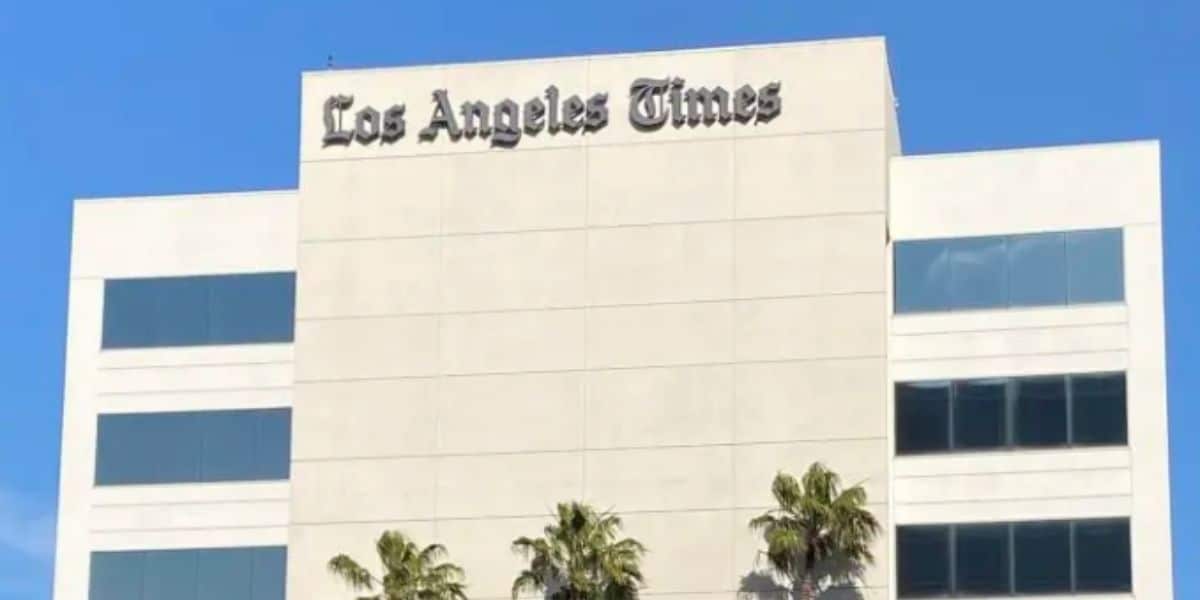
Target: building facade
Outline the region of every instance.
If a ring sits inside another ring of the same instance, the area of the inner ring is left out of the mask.
[[[883,530],[857,586],[833,589],[825,598],[1090,594],[1105,598],[1172,597],[1158,145],[1152,142],[903,157],[884,40],[850,40],[509,62],[305,73],[303,78],[299,189],[274,192],[80,201],[76,204],[72,256],[55,599],[262,599],[354,598],[324,567],[343,551],[372,566],[373,541],[385,528],[444,545],[466,570],[472,599],[506,599],[522,562],[508,548],[517,536],[539,534],[555,502],[580,499],[622,514],[626,533],[646,543],[647,598],[728,598],[765,592],[760,544],[746,522],[771,505],[770,480],[820,460],[865,490]]]

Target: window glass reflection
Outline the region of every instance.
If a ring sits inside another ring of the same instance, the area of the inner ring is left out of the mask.
[[[901,453],[928,452],[949,449],[949,410],[950,382],[921,382],[896,385],[896,425],[897,451]]]
[[[978,309],[1004,307],[1008,300],[1008,275],[1005,237],[980,237],[953,240],[950,244],[951,274],[950,279],[950,306],[960,309]]]
[[[1007,379],[987,379],[954,382],[954,431],[953,448],[970,449],[997,448],[1006,445],[1006,405]]]
[[[1123,300],[1124,279],[1123,274],[1123,251],[1122,232],[1118,229],[1067,232],[1068,284],[1068,296],[1071,303],[1117,302]]]
[[[1066,256],[1065,235],[1061,233],[1040,234],[1010,236],[1007,248],[1010,280],[1009,303],[1013,306],[1045,306],[1066,304],[1067,296]]]
[[[919,312],[950,310],[950,262],[949,249],[946,242],[939,240],[921,240],[898,243],[895,246],[895,268],[896,302],[897,312]]]

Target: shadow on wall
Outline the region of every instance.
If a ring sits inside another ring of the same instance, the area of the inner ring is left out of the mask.
[[[862,580],[864,569],[861,564],[843,559],[836,558],[819,563],[814,570],[814,579],[818,582],[815,600],[866,600],[858,586]],[[781,583],[766,569],[756,565],[755,569],[743,576],[739,581],[738,600],[801,600],[798,586],[789,587]]]

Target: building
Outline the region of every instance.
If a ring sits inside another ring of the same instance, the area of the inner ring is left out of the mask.
[[[622,513],[628,533],[648,545],[646,598],[735,598],[762,566],[747,520],[770,505],[769,483],[777,470],[799,472],[818,459],[865,488],[884,530],[858,590],[841,589],[826,598],[1091,593],[1107,599],[1172,597],[1158,144],[1142,142],[928,156],[903,156],[884,41],[848,40],[495,63],[313,72],[303,75],[299,189],[273,192],[79,201],[74,222],[55,599],[65,600],[185,597],[268,600],[353,598],[323,567],[335,552],[370,560],[373,540],[386,527],[445,544],[467,571],[473,599],[506,599],[520,563],[508,548],[515,536],[538,534],[555,502],[580,498]]]

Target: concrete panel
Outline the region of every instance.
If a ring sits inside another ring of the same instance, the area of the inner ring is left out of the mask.
[[[263,363],[259,364],[236,364],[191,366],[137,367],[110,369],[98,369],[94,372],[95,388],[99,393],[137,393],[199,391],[280,388],[290,386],[293,378],[293,365],[286,363]]]
[[[92,532],[83,538],[84,546],[92,551],[126,551],[150,549],[172,550],[178,549],[218,548],[265,546],[283,546],[288,544],[288,528],[279,526],[265,526],[263,527],[207,528],[191,530],[157,530],[106,532]],[[80,590],[84,590],[78,598],[87,598],[87,574],[90,564],[90,556],[84,555],[78,564],[83,574]]]
[[[95,411],[100,414],[176,411],[255,409],[289,407],[293,405],[293,391],[291,387],[274,387],[261,389],[236,389],[172,392],[144,392],[96,394],[93,400]]]
[[[582,490],[583,462],[578,452],[554,452],[465,456],[450,456],[439,459],[437,467],[437,515],[438,519],[457,518],[527,516],[544,514],[556,502],[578,498]]]
[[[793,441],[886,436],[887,378],[884,359],[864,359],[748,364],[738,365],[736,369],[735,434],[738,442]]]
[[[292,363],[294,354],[291,342],[280,344],[257,344],[181,347],[110,349],[105,349],[95,354],[96,365],[100,368],[107,369],[142,367],[184,366],[276,363]],[[71,285],[82,285],[84,280],[72,280]],[[101,309],[102,299],[97,303],[97,309]],[[91,350],[98,349],[98,345]]]
[[[733,358],[733,303],[707,303],[641,306],[593,309],[589,312],[588,335],[588,366],[595,368],[726,362]]]
[[[429,316],[299,321],[296,326],[297,352],[296,373],[298,382],[309,381],[427,375],[436,373],[438,366],[438,318]]]
[[[1004,356],[1009,355],[1037,355],[1091,352],[1120,351],[1128,348],[1128,326],[1121,325],[1108,325],[1047,328],[1000,331],[989,331],[900,336],[892,336],[889,353],[893,360],[915,360]]]
[[[630,369],[589,373],[586,421],[587,448],[620,448],[731,443],[733,439],[734,381],[732,366],[721,366]]]
[[[729,446],[700,446],[696,447],[599,451],[591,451],[586,456],[587,488],[587,500],[598,506],[612,507],[618,511],[661,511],[710,509],[731,507],[733,502],[733,449]]]
[[[470,598],[511,598],[511,590],[514,577],[529,564],[511,550],[512,541],[521,536],[536,537],[542,535],[542,528],[551,521],[548,508],[546,516],[519,518],[488,519],[440,520],[437,524],[438,542],[446,546],[450,554],[450,559],[465,569],[469,585]]]
[[[441,241],[436,238],[417,238],[304,243],[300,245],[296,313],[298,319],[351,316],[355,317],[435,312],[438,308],[440,299],[440,267]]]
[[[725,223],[670,225],[598,229],[589,232],[587,273],[590,301],[594,304],[628,304],[729,298],[733,290],[733,238],[731,225]]]
[[[565,148],[532,152],[517,152],[461,154],[450,157],[442,221],[444,233],[467,233],[583,227],[586,223],[586,154],[582,148]]]
[[[890,165],[890,230],[895,239],[1002,234],[1111,227],[1160,221],[1159,144],[1153,141],[893,158]]]
[[[897,504],[912,503],[987,501],[1128,495],[1131,490],[1130,470],[1126,468],[1079,470],[1069,469],[1014,473],[979,473],[911,478],[897,478],[893,485]]]
[[[854,294],[844,295],[780,299],[739,301],[736,306],[736,331],[737,359],[742,360],[770,360],[883,356],[885,344],[884,294]]]
[[[895,517],[897,524],[926,524],[994,522],[1036,520],[1059,520],[1119,517],[1132,515],[1132,497],[1127,495],[1108,496],[1024,499],[982,500],[970,500],[924,503],[897,503],[895,507]]]
[[[584,310],[555,310],[451,315],[442,317],[441,336],[442,372],[458,374],[576,369],[584,366],[584,335],[585,325]]]
[[[304,164],[300,170],[299,189],[301,197],[299,205],[300,240],[358,239],[438,234],[441,227],[441,206],[448,169],[446,158],[433,157],[368,161],[336,161]]]
[[[439,407],[438,450],[445,454],[520,452],[577,449],[582,447],[581,426],[583,411],[584,377],[580,372],[449,377],[439,380],[438,403]]]
[[[953,475],[1027,473],[1074,469],[1089,470],[1129,468],[1132,464],[1129,449],[1124,447],[1104,447],[1037,450],[954,453],[897,457],[893,463],[893,477],[898,478],[917,478]]]
[[[745,138],[738,139],[735,145],[736,186],[735,213],[738,218],[756,218],[883,212],[887,188],[887,159],[883,133],[878,131],[851,131],[838,133]]]
[[[1104,304],[1063,306],[1057,307],[1036,307],[1002,310],[979,310],[939,313],[894,315],[891,320],[891,335],[916,335],[933,333],[995,331],[1015,329],[1028,329],[1123,324],[1128,322],[1128,309],[1125,304],[1108,303]]]
[[[710,511],[624,514],[624,535],[635,538],[649,549],[643,561],[643,569],[647,579],[646,593],[693,593],[717,591],[730,591],[735,589],[731,572],[734,558],[731,531],[734,512],[730,510]]]
[[[718,220],[731,218],[733,214],[734,166],[732,139],[718,141],[624,146],[598,147],[588,150],[588,183],[589,222],[592,226]]]
[[[747,47],[736,53],[735,70],[739,79],[760,86],[770,81],[782,81],[783,108],[778,117],[768,123],[737,129],[734,133],[740,137],[789,133],[872,129],[883,130],[886,126],[885,114],[894,108],[887,104],[886,84],[887,52],[883,38],[832,40],[818,43]]]
[[[75,278],[112,278],[295,270],[296,263],[297,197],[294,191],[262,192],[80,200],[75,203],[71,255],[71,275]]]
[[[436,449],[437,423],[437,409],[434,380],[415,378],[398,380],[350,381],[299,384],[296,388],[297,400],[292,419],[292,460],[332,458],[386,457],[430,454]]]
[[[446,237],[444,241],[443,270],[443,301],[446,312],[582,306],[586,295],[585,270],[586,234],[581,230],[568,231],[534,232]]]
[[[288,525],[288,499],[270,501],[191,504],[95,506],[89,516],[90,530],[94,532],[121,532],[254,527],[284,527]]]
[[[434,516],[437,498],[435,480],[435,458],[383,458],[377,459],[309,461],[292,462],[291,474],[292,503],[291,516],[293,526],[322,523],[427,519]]]
[[[866,489],[869,503],[883,503],[888,501],[888,470],[887,463],[890,453],[885,439],[850,440],[743,445],[736,447],[734,456],[736,472],[736,506],[744,508],[763,508],[772,506],[774,501],[770,492],[771,483],[778,472],[785,471],[799,478],[813,462],[820,462],[840,475],[843,486],[862,484]]]
[[[1106,352],[1085,352],[1043,355],[1019,355],[967,358],[959,359],[949,358],[903,361],[890,365],[890,376],[895,381],[914,381],[959,378],[983,378],[1001,375],[1011,376],[1124,371],[1128,368],[1129,358],[1127,351],[1110,351]]]
[[[771,220],[736,223],[737,266],[736,271],[737,296],[743,298],[834,293],[882,292],[886,290],[884,217],[880,215],[865,215]]]

